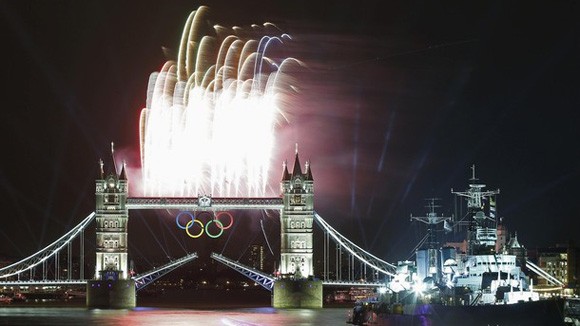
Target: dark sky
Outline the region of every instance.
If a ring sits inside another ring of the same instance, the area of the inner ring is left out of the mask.
[[[317,211],[337,229],[378,256],[393,262],[406,258],[421,236],[421,228],[409,221],[409,214],[424,215],[425,197],[441,198],[440,214],[453,214],[455,203],[449,189],[466,190],[471,164],[476,164],[479,178],[492,189],[499,189],[498,214],[527,248],[550,246],[572,240],[579,242],[577,228],[580,173],[578,70],[578,3],[574,1],[531,2],[527,1],[360,1],[252,1],[0,1],[2,79],[1,136],[4,155],[0,161],[1,202],[0,254],[23,257],[57,239],[94,209],[94,181],[98,158],[107,156],[111,140],[132,169],[139,168],[138,112],[145,106],[147,80],[176,50],[187,15],[201,4],[209,6],[217,23],[228,27],[273,22],[295,38],[287,53],[307,64],[309,69],[299,76],[300,93],[288,106],[289,124],[280,126],[271,185],[277,190],[283,160],[293,161],[294,143],[299,143],[301,159],[310,160],[315,179]],[[130,234],[133,247],[154,243],[162,246],[175,228],[171,217],[146,226],[136,224]],[[239,243],[260,237],[260,227],[253,223]],[[276,217],[269,217],[267,228],[276,237]],[[253,214],[239,213],[249,222]],[[238,254],[229,242],[232,257]]]

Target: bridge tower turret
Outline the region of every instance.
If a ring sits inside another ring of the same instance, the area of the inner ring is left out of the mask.
[[[298,150],[296,151],[294,164],[291,175],[285,162],[283,176],[281,182],[281,190],[283,198],[283,208],[280,215],[281,221],[281,250],[280,273],[287,276],[293,275],[296,278],[306,278],[314,275],[313,264],[313,233],[314,210],[313,206],[314,190],[314,182],[309,162],[306,162],[304,173],[302,170],[299,159]]]
[[[135,284],[129,272],[128,255],[128,210],[126,206],[128,194],[128,181],[126,175],[126,167],[124,162],[119,174],[114,164],[111,172],[105,175],[103,161],[100,159],[100,170],[96,182],[95,196],[96,200],[96,258],[94,279],[87,283],[87,306],[94,308],[135,308]]]

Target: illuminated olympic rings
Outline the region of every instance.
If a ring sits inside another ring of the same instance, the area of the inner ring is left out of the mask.
[[[228,212],[217,212],[214,217],[208,212],[201,212],[198,214],[198,218],[201,214],[205,213],[210,215],[211,219],[205,224],[194,216],[193,212],[182,211],[177,214],[176,219],[176,225],[181,229],[185,230],[186,234],[190,237],[195,239],[200,237],[203,235],[204,231],[209,237],[214,239],[220,237],[223,233],[223,231],[232,227],[234,220],[232,215]],[[178,219],[184,214],[188,215],[192,219],[183,226]],[[229,222],[226,227],[219,219],[220,216],[225,214],[231,218]],[[213,222],[219,230],[217,233],[213,234],[210,231],[209,227]],[[194,227],[194,224],[198,224],[200,229],[197,234],[191,234],[190,229]]]

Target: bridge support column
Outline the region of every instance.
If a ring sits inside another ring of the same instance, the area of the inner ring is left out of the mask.
[[[114,309],[130,309],[136,307],[136,292],[135,281],[131,279],[127,280],[94,280],[88,281],[87,286],[86,306],[89,308]]]
[[[323,304],[323,286],[322,281],[318,280],[298,279],[299,280],[287,279],[279,279],[274,284],[272,300],[272,306],[275,308],[322,308]]]

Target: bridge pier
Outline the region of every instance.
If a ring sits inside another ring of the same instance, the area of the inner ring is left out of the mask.
[[[322,308],[323,304],[323,286],[322,281],[318,280],[298,279],[299,280],[287,279],[279,279],[274,284],[272,299],[272,306],[275,308]]]
[[[130,309],[136,307],[136,294],[135,281],[131,279],[126,280],[94,280],[88,281],[87,286],[86,306],[89,308],[112,309]]]

